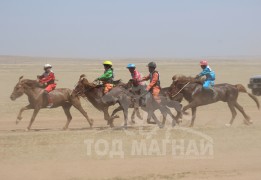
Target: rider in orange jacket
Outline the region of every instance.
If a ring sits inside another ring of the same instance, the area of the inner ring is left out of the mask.
[[[55,77],[55,76],[52,70],[51,71],[52,66],[49,64],[45,64],[44,67],[44,71],[45,71],[42,75],[38,76],[37,75],[39,82],[44,85],[45,85],[44,95],[47,97],[48,103],[47,108],[51,108],[53,105],[52,99],[50,97],[49,92],[50,92],[56,88]]]
[[[150,80],[150,84],[148,86],[147,84],[146,90],[151,92],[156,102],[159,103],[161,102],[161,100],[159,96],[160,90],[161,89],[160,85],[159,72],[155,70],[156,68],[156,63],[154,62],[150,62],[147,66],[149,69],[150,74],[147,76],[142,78],[142,81],[145,81]]]

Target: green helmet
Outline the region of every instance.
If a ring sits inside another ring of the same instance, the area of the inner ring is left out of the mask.
[[[155,62],[151,62],[146,66],[149,67],[156,68],[156,63]]]

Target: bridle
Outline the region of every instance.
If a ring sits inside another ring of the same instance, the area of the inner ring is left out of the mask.
[[[172,99],[173,98],[176,97],[183,89],[191,83],[192,82],[187,82],[177,93],[173,95],[173,94],[170,95]]]

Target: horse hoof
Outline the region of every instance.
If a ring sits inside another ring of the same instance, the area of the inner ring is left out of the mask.
[[[17,117],[17,120],[22,120],[24,118],[20,117]]]
[[[231,127],[231,124],[229,123],[224,125],[227,127]]]
[[[90,119],[89,123],[91,128],[92,128],[94,120],[92,119]]]
[[[244,120],[244,124],[246,125],[250,125],[252,123],[248,122],[250,121]]]
[[[120,116],[119,115],[115,115],[114,118],[119,118]]]
[[[111,128],[114,128],[114,124],[112,122],[110,125]]]
[[[31,130],[28,128],[26,128],[25,131],[28,132]]]

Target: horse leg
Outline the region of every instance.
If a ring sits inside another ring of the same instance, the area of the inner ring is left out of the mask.
[[[85,117],[89,124],[92,129],[93,123],[93,119],[89,118],[88,115],[82,107],[80,101],[79,100],[77,101],[73,101],[72,104],[76,109],[80,111],[83,116]]]
[[[166,107],[166,111],[168,115],[169,114],[172,118],[172,127],[173,127],[177,124],[175,123],[179,123],[178,119],[179,120],[177,115],[177,117],[173,115],[173,114],[170,109]],[[165,118],[165,120],[166,120],[166,119]],[[164,123],[165,125],[165,122]]]
[[[163,128],[163,126],[159,120],[156,116],[152,110],[151,112],[151,116],[154,120],[158,126],[159,128]],[[149,123],[152,124],[156,124],[154,123]]]
[[[250,119],[250,118],[245,112],[242,106],[238,104],[240,103],[236,102],[235,103],[235,107],[241,112],[245,119],[247,124],[252,124],[253,123]]]
[[[136,113],[138,118],[141,120],[143,120],[143,116],[142,118],[139,108],[137,108],[139,107],[135,108]]]
[[[111,115],[111,117],[115,116],[116,113],[123,110],[124,109],[120,106],[115,109],[113,111]]]
[[[229,123],[228,124],[224,124],[229,127],[230,126],[231,126],[237,114],[237,112],[236,112],[234,103],[230,102],[228,102],[228,105],[232,114],[232,117]]]
[[[111,120],[110,119],[110,116],[108,112],[108,107],[107,106],[103,108],[104,115],[104,119],[107,121]],[[109,122],[108,123],[109,125]]]
[[[183,115],[182,112],[177,112],[176,118],[178,119],[177,122],[178,124],[182,122]]]
[[[124,115],[124,128],[127,128],[128,118],[128,106],[122,106]]]
[[[113,120],[116,119],[114,118],[118,116],[115,116],[116,113],[124,109],[120,106],[115,109],[113,111],[111,115],[111,116],[108,121],[108,125],[110,125],[110,127],[114,127]]]
[[[131,121],[135,123],[135,121],[136,109],[134,107],[134,109],[131,116]]]
[[[197,111],[196,107],[192,107],[194,108],[191,108],[192,112],[192,117],[190,127],[193,127],[194,126],[194,122],[196,118],[196,109]]]
[[[70,122],[71,122],[72,118],[70,111],[71,105],[66,105],[62,106],[62,107],[67,118],[67,121],[63,129],[63,130],[67,130]]]
[[[197,102],[195,101],[193,101],[188,104],[189,105],[184,106],[183,111],[182,109],[183,114],[186,110],[191,108],[192,112],[192,117],[190,127],[193,127],[194,126],[194,122],[196,117],[196,107],[199,106]]]
[[[196,104],[193,100],[192,102],[191,102],[187,105],[183,107],[182,112],[183,113],[184,113],[189,109],[197,105]]]
[[[148,114],[147,119],[147,123],[150,124],[157,124],[161,129],[163,126],[159,120],[154,113],[155,110],[151,110],[154,108],[152,107],[145,106],[148,108],[146,110]],[[153,118],[154,122],[151,121],[151,118]]]
[[[154,113],[150,113],[149,111],[145,111],[148,113],[147,118],[147,123],[150,124],[156,124],[157,118]],[[153,118],[154,122],[151,121],[151,118]]]
[[[32,116],[28,127],[27,126],[27,131],[29,131],[30,130],[33,123],[40,109],[41,108],[35,108]]]
[[[22,119],[22,114],[24,110],[32,109],[32,107],[30,104],[26,106],[21,108],[17,117],[16,124],[18,124]]]

